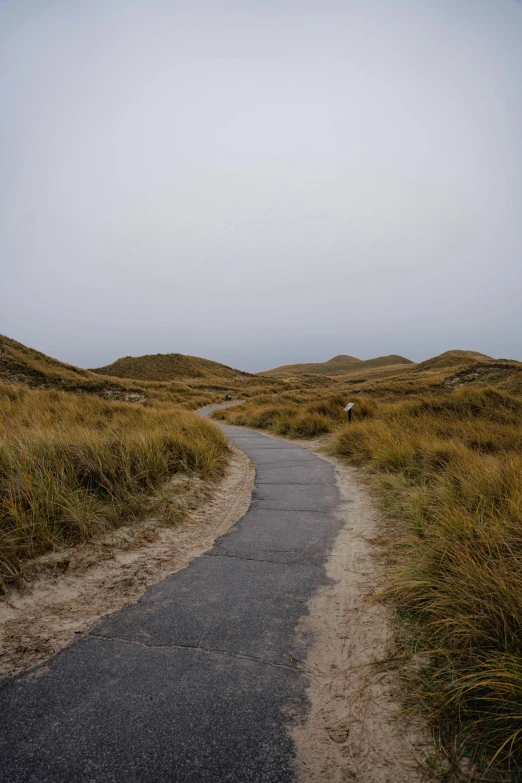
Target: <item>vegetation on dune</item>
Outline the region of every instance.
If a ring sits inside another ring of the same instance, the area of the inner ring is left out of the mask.
[[[121,358],[110,365],[92,370],[92,372],[103,375],[144,380],[167,381],[188,378],[208,378],[212,377],[231,378],[246,377],[250,374],[232,368],[214,361],[177,353],[148,355],[136,357],[129,356]]]
[[[96,532],[152,511],[159,490],[174,473],[183,471],[209,477],[219,475],[225,465],[228,445],[219,430],[186,410],[221,401],[226,393],[247,400],[242,406],[217,411],[213,416],[228,422],[267,429],[284,436],[309,438],[329,433],[328,445],[337,455],[365,467],[375,483],[384,507],[397,522],[393,560],[398,564],[385,596],[397,606],[418,667],[412,667],[411,698],[432,722],[444,740],[495,768],[522,767],[522,470],[522,363],[454,350],[415,366],[398,356],[365,362],[341,355],[322,365],[302,365],[298,373],[249,375],[192,357],[139,357],[148,375],[137,381],[127,377],[116,378],[64,364],[3,337],[0,341],[0,579],[16,577],[24,558],[87,539]],[[348,401],[355,401],[354,421],[348,425],[343,408]],[[177,379],[164,379],[179,363]]]
[[[451,734],[457,724],[459,741],[488,763],[492,761],[522,764],[522,577],[522,399],[488,387],[458,390],[447,396],[430,396],[378,405],[371,418],[341,428],[333,444],[334,452],[375,470],[385,507],[405,523],[399,571],[389,591],[412,629],[415,650],[422,665],[416,689],[416,700],[443,732]]]
[[[153,496],[156,490],[178,471],[210,478],[222,474],[227,459],[228,445],[220,430],[206,420],[178,408],[151,410],[131,404],[106,402],[95,397],[52,391],[36,390],[0,383],[0,579],[15,578],[23,560],[52,549],[84,541],[95,533],[141,516],[154,509]]]
[[[15,384],[20,384],[34,388],[59,389],[70,392],[94,394],[108,400],[117,400],[133,402],[144,402],[151,396],[158,396],[159,389],[145,390],[144,386],[133,383],[121,382],[109,377],[101,377],[90,371],[75,367],[55,359],[0,334],[0,381]]]
[[[172,474],[183,471],[209,477],[218,475],[225,465],[227,454],[226,440],[215,426],[187,411],[222,401],[226,393],[244,397],[287,390],[289,383],[235,372],[169,381],[114,378],[68,365],[0,335],[0,581],[17,577],[26,558],[84,541],[97,532],[158,509],[161,497],[162,517],[176,516],[176,497],[162,491]],[[323,384],[321,380],[304,383],[306,388]],[[218,364],[208,361],[207,365],[221,372]]]
[[[282,366],[271,370],[265,371],[262,375],[280,377],[307,374],[319,374],[331,376],[344,375],[355,372],[365,372],[366,370],[374,368],[391,367],[414,364],[409,359],[396,355],[383,356],[368,360],[363,360],[347,355],[338,355],[325,362],[315,363],[306,363]]]
[[[236,391],[243,386],[248,386],[244,393],[258,393],[269,386],[281,386],[280,381],[261,379],[234,371],[220,375],[222,365],[212,362],[207,363],[216,369],[216,375],[205,374],[203,378],[195,369],[195,376],[169,381],[162,380],[161,371],[155,376],[151,368],[150,379],[137,381],[126,377],[115,377],[88,370],[81,369],[57,360],[4,336],[0,336],[0,381],[13,384],[43,389],[54,389],[81,394],[95,395],[105,400],[140,403],[150,407],[169,407],[173,404],[182,406],[188,409],[196,409],[221,400],[227,391]],[[193,359],[196,364],[207,360]],[[182,357],[189,360],[193,357]]]
[[[436,368],[442,368],[460,365],[467,361],[471,363],[483,360],[493,360],[488,356],[478,352],[462,350],[450,350],[417,364],[417,370],[420,371]]]
[[[426,372],[365,384],[366,393],[355,397],[354,421],[348,425],[343,408],[348,399],[346,392],[332,394],[325,391],[294,390],[275,397],[259,396],[239,407],[214,414],[230,422],[268,429],[292,437],[309,437],[330,431],[329,448],[336,454],[369,470],[384,506],[397,521],[396,568],[385,596],[394,601],[405,624],[411,652],[419,666],[411,677],[411,701],[424,712],[445,742],[493,769],[522,767],[522,496],[522,397],[517,393],[520,365],[512,361],[500,381],[513,391],[482,385],[480,372],[469,379],[469,357],[462,357],[457,374],[453,364],[443,370],[432,366]],[[486,373],[496,372],[493,360],[477,364],[476,357],[471,363]],[[448,381],[456,376],[462,380],[458,388]]]
[[[226,420],[234,424],[250,426],[270,430],[278,434],[293,437],[312,437],[329,432],[346,418],[343,411],[344,397],[333,395],[314,402],[304,402],[305,398],[310,398],[310,394],[300,395],[292,391],[277,396],[261,396],[245,403],[237,408],[223,409],[214,412],[213,417],[217,419]]]
[[[4,336],[0,336],[0,382],[43,389],[54,389],[81,394],[94,395],[106,400],[143,404],[147,407],[168,409],[174,404],[192,410],[222,401],[226,393],[248,398],[262,393],[283,391],[291,388],[292,384],[278,378],[268,378],[241,372],[207,360],[173,354],[138,358],[131,361],[143,362],[143,373],[148,379],[136,380],[123,374],[117,377],[101,374],[101,370],[94,371],[81,369],[57,360]],[[183,377],[176,377],[172,380],[164,380],[165,374],[162,362],[167,358],[169,371],[173,371],[170,359],[177,356],[183,361]],[[327,385],[331,382],[327,378],[317,377],[303,381],[299,379],[299,386],[310,387]],[[150,363],[147,359],[154,359],[156,363]]]

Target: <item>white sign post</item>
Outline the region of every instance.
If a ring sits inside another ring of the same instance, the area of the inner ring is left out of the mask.
[[[346,410],[348,417],[348,421],[351,422],[352,420],[352,409],[354,405],[354,403],[349,403],[344,409],[345,412]]]

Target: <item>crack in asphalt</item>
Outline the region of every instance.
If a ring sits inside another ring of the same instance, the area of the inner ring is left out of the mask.
[[[110,641],[124,643],[134,645],[146,649],[155,650],[168,649],[191,650],[201,652],[208,654],[220,654],[235,658],[254,661],[254,662],[277,668],[283,668],[300,674],[306,671],[298,666],[274,662],[260,657],[238,653],[227,650],[200,647],[196,645],[181,644],[154,645],[143,642],[122,637],[106,636],[91,634],[87,634],[86,639],[90,638],[102,641]],[[289,652],[289,656],[292,660],[293,656]]]
[[[333,483],[317,482],[284,482],[264,481],[256,481],[256,485],[285,486],[337,486]]]
[[[291,459],[274,458],[273,455],[274,451],[279,454],[279,450],[267,450],[273,453],[266,457],[257,455],[249,457],[255,464],[256,468],[260,467],[269,469],[277,470],[288,467],[293,468],[304,468],[302,467],[313,465],[314,463],[307,459],[303,460],[299,456],[293,455]],[[249,450],[249,454],[251,454],[253,450]],[[320,464],[317,468],[322,468]],[[246,452],[246,448],[242,448]]]
[[[260,505],[263,501],[263,499],[258,499],[260,500],[254,498],[252,502],[252,508],[262,510],[282,512],[310,513],[328,515],[333,512],[329,509],[317,509],[313,510],[309,509],[289,508],[283,508],[269,507]]]
[[[296,561],[274,560],[267,558],[246,557],[239,555],[235,555],[224,552],[215,554],[203,553],[203,556],[208,557],[225,557],[253,562],[267,563],[271,563],[279,565],[304,565],[309,566],[314,564],[313,560],[301,561]]]

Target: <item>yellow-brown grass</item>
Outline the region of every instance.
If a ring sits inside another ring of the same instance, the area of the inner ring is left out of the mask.
[[[212,417],[234,424],[270,430],[278,434],[296,438],[308,438],[330,432],[347,420],[344,410],[345,398],[341,393],[325,396],[324,391],[318,400],[317,390],[303,389],[282,393],[278,395],[260,395],[240,406],[216,411]],[[376,406],[371,398],[358,397],[358,416],[364,416]]]
[[[349,425],[342,410],[346,395],[328,396],[311,403],[310,392],[280,394],[279,399],[262,397],[219,414],[231,422],[270,429],[294,437],[333,431],[330,446],[334,453],[367,468],[373,476],[384,506],[400,524],[398,567],[391,576],[387,597],[393,599],[407,627],[412,650],[421,666],[410,682],[412,698],[448,743],[463,753],[471,753],[484,766],[519,768],[522,759],[522,397],[492,387],[472,386],[452,390],[440,383],[437,390],[410,397],[389,390],[388,398],[357,396],[353,422]],[[431,381],[419,378],[419,388],[431,387]]]
[[[177,353],[163,354],[145,355],[137,357],[128,356],[120,358],[110,365],[92,370],[92,372],[103,375],[130,379],[165,381],[192,378],[208,378],[217,377],[234,379],[250,375],[217,362],[197,357],[189,356]]]
[[[147,407],[168,409],[174,404],[192,410],[214,403],[222,401],[227,393],[246,398],[270,391],[277,392],[292,388],[292,384],[278,378],[269,378],[243,373],[207,360],[175,354],[128,358],[131,363],[136,362],[144,377],[138,380],[125,376],[128,370],[126,358],[117,363],[119,376],[115,377],[72,366],[46,355],[4,336],[0,335],[0,382],[43,389],[53,389],[97,396],[107,400],[143,404]],[[300,378],[297,382],[300,387],[321,387],[330,383],[329,379],[317,377],[306,380]]]
[[[206,477],[219,476],[226,463],[228,447],[225,438],[215,425],[189,412],[172,406],[168,409],[150,410],[138,405],[106,402],[93,396],[32,389],[0,383],[0,579],[15,578],[23,560],[51,549],[84,541],[96,532],[142,515],[151,509],[151,498],[157,488],[176,472],[194,473]]]
[[[307,374],[320,374],[331,376],[344,375],[350,373],[364,373],[370,369],[394,366],[398,368],[413,364],[409,359],[396,355],[383,356],[368,360],[363,360],[347,355],[338,355],[325,362],[287,365],[265,371],[262,375],[280,377]]]
[[[244,405],[215,413],[216,417],[294,437],[311,437],[329,432],[333,452],[367,468],[374,476],[384,506],[400,524],[399,568],[391,575],[387,596],[395,601],[420,664],[419,676],[410,680],[415,701],[441,733],[488,765],[522,765],[522,363],[455,351],[418,365],[363,367],[335,377],[315,373],[283,378],[219,374],[173,381],[116,379],[71,367],[4,338],[0,345],[0,377],[19,384],[69,391],[35,391],[19,386],[0,385],[0,577],[15,576],[23,559],[53,548],[84,540],[96,531],[148,512],[154,491],[174,472],[182,470],[217,476],[226,460],[226,442],[217,429],[172,404],[192,408],[222,400],[226,392],[248,399]],[[356,401],[353,424],[347,425],[343,408],[347,401]],[[136,400],[134,405],[103,401],[95,397]]]
[[[501,761],[515,766],[522,763],[522,511],[522,399],[491,388],[462,389],[445,396],[432,396],[378,406],[372,419],[341,428],[334,443],[335,452],[374,469],[385,506],[406,525],[402,536],[403,558],[389,591],[414,631],[415,648],[424,662],[416,689],[417,700],[440,729],[447,732],[457,727],[458,741],[486,763]]]

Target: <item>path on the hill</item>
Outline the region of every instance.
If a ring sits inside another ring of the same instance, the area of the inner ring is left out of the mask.
[[[239,428],[225,427],[226,435],[256,462],[256,485],[250,509],[231,532],[219,539],[211,550],[149,590],[136,603],[100,620],[86,636],[60,653],[46,665],[0,685],[0,780],[6,783],[82,782],[153,783],[168,781],[204,783],[295,780],[294,749],[287,728],[297,717],[306,714],[308,678],[300,668],[310,641],[299,636],[295,629],[316,589],[327,582],[324,563],[342,522],[332,514],[339,500],[333,466],[299,446]]]
[[[423,761],[431,752],[431,740],[423,728],[398,720],[394,680],[373,667],[376,658],[387,657],[392,633],[385,607],[365,601],[380,575],[370,543],[378,531],[376,513],[366,489],[358,483],[352,467],[334,465],[300,445],[246,429],[224,425],[226,435],[256,463],[256,483],[250,507],[241,520],[208,551],[146,591],[138,601],[98,621],[86,635],[44,664],[19,677],[0,681],[0,783],[296,783],[297,779],[313,783],[422,783],[427,769]]]

